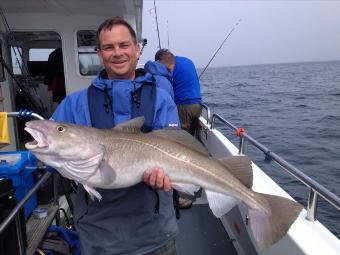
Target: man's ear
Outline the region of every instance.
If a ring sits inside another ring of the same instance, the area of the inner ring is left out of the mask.
[[[136,58],[139,59],[141,55],[140,53],[141,47],[140,49],[140,44],[138,43],[136,43]]]
[[[174,70],[175,64],[169,64],[168,67],[169,71],[172,72]]]

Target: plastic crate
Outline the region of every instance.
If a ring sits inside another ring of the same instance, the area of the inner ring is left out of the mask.
[[[27,151],[15,151],[13,152],[0,152],[0,177],[7,178],[11,179],[15,190],[15,198],[19,201],[34,187],[35,183],[33,173],[37,164],[37,160],[34,155]],[[37,205],[37,195],[33,194],[29,200],[25,203],[24,208],[24,214],[26,221]]]

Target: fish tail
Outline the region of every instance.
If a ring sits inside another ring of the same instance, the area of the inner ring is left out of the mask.
[[[265,194],[254,192],[257,197],[261,200],[265,200],[267,205],[265,206],[269,207],[267,211],[263,211],[249,208],[249,222],[255,239],[260,250],[262,251],[263,249],[268,247],[280,240],[285,235],[300,213],[303,208],[303,206],[295,201],[282,197],[273,195]]]

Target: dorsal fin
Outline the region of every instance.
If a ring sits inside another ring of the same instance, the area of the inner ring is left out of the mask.
[[[137,117],[133,119],[129,120],[119,124],[113,128],[114,130],[127,133],[140,133],[141,127],[143,126],[144,122],[144,118],[142,115],[141,117]]]
[[[206,148],[195,138],[187,132],[186,131],[181,129],[167,128],[168,129],[163,129],[157,130],[147,134],[147,135],[151,136],[160,137],[178,143],[191,149],[201,153],[207,156],[209,156],[209,154]]]
[[[223,158],[217,159],[225,166],[226,166],[229,172],[240,181],[248,188],[250,189],[252,187],[253,183],[253,172],[252,168],[251,161],[248,157],[244,156],[229,156]]]

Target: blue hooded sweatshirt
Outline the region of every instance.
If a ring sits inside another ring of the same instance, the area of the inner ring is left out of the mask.
[[[154,79],[156,80],[156,84],[161,88],[167,91],[174,100],[174,93],[173,88],[171,83],[172,79],[172,75],[171,74],[166,67],[166,66],[161,63],[157,61],[148,61],[144,66],[145,70],[149,73],[147,75],[151,74]]]
[[[178,232],[172,201],[172,193],[161,190],[155,191],[143,182],[130,187],[119,189],[98,189],[103,198],[100,202],[88,197],[82,185],[78,185],[77,195],[74,216],[74,220],[81,244],[82,255],[102,254],[106,255],[117,254],[143,254],[148,253],[164,245],[176,236]],[[114,118],[113,126],[130,119],[132,106],[131,93],[142,85],[144,81],[150,81],[150,76],[138,77],[135,81],[127,80],[109,80],[99,76],[93,81],[93,85],[104,92],[104,87],[108,86],[108,91],[112,98],[112,107]],[[53,120],[88,126],[92,126],[86,89],[71,94],[64,99],[58,107],[52,117]],[[178,115],[176,106],[168,93],[162,89],[156,89],[154,121],[153,125],[154,129],[162,128],[179,125]]]
[[[172,83],[175,96],[175,103],[178,105],[201,104],[200,84],[194,63],[189,59],[185,57],[176,56],[176,61],[174,69],[172,75],[173,80]]]

